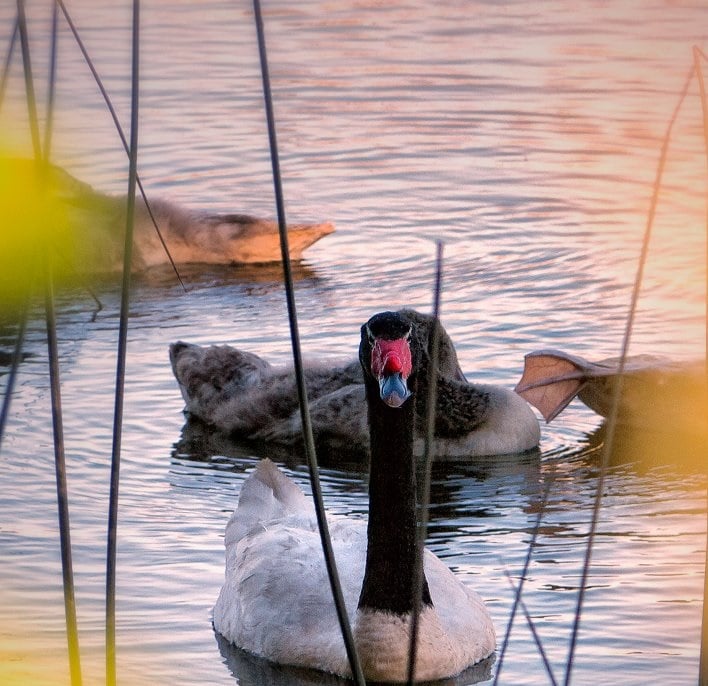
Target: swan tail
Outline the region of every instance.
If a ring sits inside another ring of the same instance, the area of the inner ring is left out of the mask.
[[[209,423],[215,423],[217,409],[228,399],[235,397],[260,383],[270,372],[270,364],[254,354],[224,345],[217,345],[205,347],[180,341],[176,341],[169,346],[169,355],[172,369],[189,413]]]
[[[265,528],[274,521],[304,511],[309,501],[297,484],[280,471],[272,461],[267,458],[259,462],[254,472],[247,478],[242,487],[237,507],[227,524],[225,536],[225,544],[227,548],[235,544],[253,530]]]
[[[272,494],[272,498],[283,507],[290,510],[300,509],[306,502],[305,496],[297,484],[280,471],[270,459],[266,458],[260,461],[255,470],[244,486],[239,499],[239,507],[245,497],[250,500],[250,489],[246,488],[247,484],[254,482],[266,487]]]

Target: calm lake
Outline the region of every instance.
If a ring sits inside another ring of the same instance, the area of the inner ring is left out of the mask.
[[[704,0],[515,1],[353,2],[265,0],[264,13],[288,220],[334,221],[337,231],[310,248],[294,273],[304,356],[332,360],[355,356],[361,323],[378,310],[407,306],[431,311],[436,239],[445,241],[442,317],[468,379],[514,386],[522,374],[524,353],[550,346],[596,360],[620,351],[663,138],[693,63],[692,46],[708,52],[708,14]],[[134,279],[129,336],[118,533],[117,610],[118,671],[120,684],[291,684],[298,678],[219,645],[209,618],[223,578],[223,531],[244,479],[261,455],[186,424],[167,354],[169,342],[230,343],[285,365],[291,354],[281,269],[277,266],[184,268],[185,293],[168,270],[153,270]],[[706,539],[706,446],[672,442],[661,451],[652,437],[641,447],[619,443],[607,475],[572,684],[696,684],[698,673]],[[505,575],[518,581],[548,482],[549,491],[523,595],[557,681],[563,678],[596,485],[602,419],[576,400],[550,425],[543,424],[539,456],[463,460],[434,466],[429,546],[489,603],[501,645],[515,595]],[[148,195],[211,211],[275,216],[253,11],[249,2],[152,1],[142,6],[139,170]],[[45,328],[39,299],[31,311],[25,349],[0,458],[0,682],[11,684],[69,684],[61,577]],[[58,328],[78,619],[84,683],[103,683],[105,546],[120,292],[117,276],[95,285],[101,311],[84,289],[58,293]],[[674,124],[629,352],[691,359],[705,352],[706,234],[706,162],[699,91],[695,76]],[[53,161],[104,193],[126,194],[128,163],[100,94],[61,15]],[[130,112],[131,4],[75,0],[65,3],[128,132]],[[551,683],[524,617],[517,615],[499,682],[513,686]],[[31,155],[20,56],[16,47],[0,117],[3,142]],[[366,474],[342,467],[322,470],[326,506],[333,512],[366,515]],[[30,0],[26,7],[40,106],[47,83],[51,3]],[[0,5],[0,50],[7,52],[16,10],[10,2]],[[492,683],[498,661],[459,683]],[[288,458],[286,470],[309,492],[306,468]],[[12,350],[16,326],[3,320],[0,347]]]

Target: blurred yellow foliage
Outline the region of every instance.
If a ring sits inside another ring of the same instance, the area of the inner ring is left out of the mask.
[[[62,201],[49,167],[33,160],[11,158],[0,153],[0,220],[2,227],[2,242],[0,248],[0,306],[13,306],[23,301],[28,293],[41,287],[50,270],[55,278],[65,282],[69,275],[75,243],[68,219],[66,204]]]

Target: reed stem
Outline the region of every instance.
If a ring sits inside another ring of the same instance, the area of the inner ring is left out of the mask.
[[[17,18],[24,73],[26,100],[31,138],[32,142],[35,160],[42,160],[42,149],[39,130],[35,92],[32,71],[30,49],[24,2],[24,0],[17,0]]]
[[[19,30],[19,16],[16,15],[12,31],[8,48],[3,66],[2,73],[0,77],[0,108],[1,110],[5,94],[10,67]]]
[[[72,686],[82,686],[73,574],[66,469],[58,353],[51,259],[46,246],[35,246],[42,251],[44,263],[45,307],[52,414],[53,437],[63,588],[70,671]],[[45,146],[43,150],[40,137],[29,41],[25,9],[23,0],[17,0],[17,24],[21,46],[29,124],[37,169],[43,189],[47,187],[47,162],[50,152],[55,82],[56,32],[56,14],[53,14],[50,63],[51,61]],[[13,361],[13,366],[19,363],[21,341],[26,321],[26,310],[22,316],[21,330]]]
[[[420,519],[416,534],[417,555],[413,575],[413,612],[411,618],[408,653],[407,682],[409,686],[414,685],[422,591],[424,575],[424,555],[427,532],[429,510],[435,425],[437,402],[437,382],[439,357],[440,327],[439,320],[442,283],[443,241],[436,241],[436,266],[433,296],[433,322],[431,344],[431,358],[428,373],[427,403],[425,420],[424,471],[419,497],[420,507]]]
[[[121,450],[128,326],[130,301],[130,291],[137,168],[138,139],[139,69],[139,0],[133,0],[132,39],[131,114],[131,135],[129,151],[129,172],[124,253],[118,344],[110,483],[107,542],[106,584],[106,682],[108,686],[116,686],[116,566],[118,510]]]
[[[567,659],[564,685],[569,686],[571,677],[581,618],[583,605],[592,558],[592,550],[598,523],[604,487],[604,482],[613,448],[615,429],[617,424],[619,405],[623,383],[623,375],[628,354],[633,326],[655,217],[661,183],[673,127],[688,90],[693,74],[693,66],[686,80],[664,136],[661,150],[639,258],[620,352],[617,379],[613,391],[611,409],[608,416],[606,437],[601,456],[601,462],[597,482],[587,546],[581,574],[575,613]]]
[[[553,479],[549,477],[546,481],[542,496],[531,539],[528,548],[527,553],[520,576],[519,584],[515,591],[514,601],[512,607],[501,649],[498,657],[495,676],[493,686],[497,686],[499,681],[515,618],[518,609],[522,602],[522,594],[525,581],[527,577],[532,556],[538,536],[543,515],[545,511]],[[539,641],[539,645],[543,659],[547,663],[544,652]],[[535,628],[530,622],[530,630],[536,635]]]
[[[520,607],[530,629],[534,641],[543,661],[551,686],[558,686],[551,666],[532,618],[521,596],[521,592],[519,588],[514,586],[513,580],[506,569],[504,572],[510,586],[515,593],[515,598],[518,599],[518,606]],[[497,678],[501,670],[497,669]],[[494,683],[495,685],[497,682],[496,676]]]
[[[699,669],[699,686],[708,686],[708,522],[707,520],[706,537],[706,545],[704,571],[704,582],[701,639]],[[699,86],[702,109],[702,117],[704,141],[704,150],[706,157],[706,196],[708,200],[708,100],[701,62],[701,57],[706,57],[695,45],[693,48],[694,66]],[[708,382],[708,207],[706,213],[706,268],[707,273],[706,282],[706,330],[705,347],[707,384]],[[708,404],[704,409],[706,422],[708,423]],[[708,504],[708,490],[707,492],[707,506]]]
[[[320,536],[328,575],[343,638],[353,677],[356,683],[363,686],[365,681],[353,638],[337,570],[326,518],[309,411],[299,336],[287,231],[277,140],[262,13],[259,0],[253,0],[255,19],[258,41],[264,100],[268,129],[271,162],[278,221],[285,290],[290,329],[294,368],[296,378],[306,457]]]
[[[20,362],[22,358],[22,350],[26,329],[28,314],[28,302],[29,294],[27,294],[21,308],[18,323],[18,329],[13,350],[9,372],[2,405],[0,408],[0,454],[2,447],[2,443],[9,414],[11,402]]]
[[[50,261],[47,256],[45,276],[45,313],[47,336],[53,433],[58,512],[65,612],[67,631],[69,661],[72,686],[81,686],[82,681],[73,575],[67,481],[65,459],[65,449],[63,425],[56,322]]]
[[[58,9],[56,3],[52,2],[50,54],[49,65],[49,78],[47,96],[47,112],[43,145],[43,161],[45,165],[49,165],[49,158],[51,149],[54,115],[56,76],[57,50],[58,32],[57,34],[58,22]]]

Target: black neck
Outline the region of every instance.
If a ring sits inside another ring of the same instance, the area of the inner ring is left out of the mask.
[[[380,400],[378,386],[374,383],[367,382],[371,447],[369,498],[368,543],[365,575],[358,607],[403,614],[410,613],[414,606],[413,598],[414,572],[418,552],[416,540],[416,480],[413,443],[414,401],[412,397],[399,408],[390,408]],[[427,582],[423,576],[422,605],[432,605]]]

